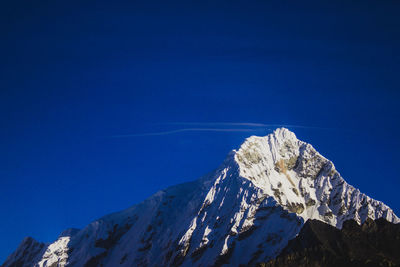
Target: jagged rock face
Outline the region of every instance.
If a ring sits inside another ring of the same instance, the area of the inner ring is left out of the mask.
[[[280,204],[289,210],[296,213],[305,220],[310,219],[317,219],[323,221],[340,228],[344,220],[353,219],[360,223],[364,222],[367,217],[373,219],[383,217],[389,221],[399,222],[397,218],[390,209],[381,202],[372,199],[346,183],[336,170],[333,163],[322,156],[311,145],[297,139],[293,133],[285,129],[277,129],[274,134],[263,137],[251,137],[244,143],[236,154],[236,158],[240,168],[240,176],[247,178],[269,195],[273,195]],[[254,157],[260,160],[254,161]]]
[[[400,251],[400,225],[391,223],[381,218],[374,221],[368,218],[361,227],[355,220],[345,221],[341,230],[322,222],[315,220],[308,220],[297,237],[290,241],[288,245],[277,258],[265,263],[260,263],[259,267],[295,267],[322,266],[326,267],[347,266],[400,266],[400,256],[398,252]]]
[[[18,260],[28,266],[49,266],[55,262],[60,266],[219,266],[228,263],[232,266],[243,264],[254,264],[272,259],[298,234],[303,224],[309,219],[317,219],[339,228],[346,219],[354,219],[360,224],[368,218],[382,218],[395,223],[399,222],[393,211],[381,202],[371,199],[346,183],[335,169],[333,163],[323,157],[310,145],[297,139],[293,132],[282,128],[265,137],[250,137],[242,145],[238,151],[232,151],[221,166],[214,172],[196,181],[172,187],[157,193],[143,202],[124,211],[106,216],[92,223],[77,233],[71,233],[68,238],[62,237],[47,247],[47,252],[32,259],[21,256]],[[11,266],[16,257],[7,260],[4,266]]]
[[[39,261],[44,252],[46,247],[44,243],[37,242],[37,241],[30,237],[26,237],[21,243],[16,251],[9,256],[3,265],[4,266],[16,267],[23,266],[27,266],[31,263],[34,263]]]

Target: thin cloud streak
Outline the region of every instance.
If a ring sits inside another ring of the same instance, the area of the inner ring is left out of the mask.
[[[111,138],[125,138],[134,137],[157,136],[161,136],[168,135],[185,132],[254,132],[262,130],[271,131],[276,127],[299,128],[305,129],[328,130],[335,130],[332,128],[328,128],[309,126],[300,125],[278,124],[252,123],[254,122],[207,122],[209,123],[201,122],[173,122],[169,123],[155,123],[158,125],[170,125],[193,126],[199,126],[201,127],[185,128],[167,131],[154,132],[131,134],[124,134],[111,136]],[[221,128],[224,127],[229,127],[227,126],[246,127],[253,127],[251,128]],[[213,128],[215,127],[221,127],[219,128]]]
[[[260,123],[242,122],[212,122],[208,123],[200,122],[173,122],[171,123],[160,123],[158,124],[167,125],[184,125],[191,126],[189,125],[208,126],[222,126],[220,127],[227,126],[237,126],[256,127],[265,127],[270,125]]]
[[[156,132],[142,133],[136,134],[116,135],[110,137],[115,138],[122,138],[133,137],[154,136],[160,136],[167,135],[184,132],[199,132],[203,131],[208,132],[247,132],[258,131],[261,129],[249,129],[233,128],[229,129],[217,128],[184,128],[182,129],[173,130],[169,131]]]
[[[159,124],[168,125],[185,125],[189,126],[193,125],[204,126],[218,126],[222,127],[229,126],[233,126],[254,127],[286,127],[294,128],[315,129],[331,129],[329,128],[320,127],[312,126],[299,125],[281,124],[267,124],[263,123],[243,122],[213,122],[209,123],[197,122],[174,122],[170,123],[161,123]]]

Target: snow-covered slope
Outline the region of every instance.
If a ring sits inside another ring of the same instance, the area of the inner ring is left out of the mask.
[[[309,219],[317,219],[340,228],[345,220],[353,219],[362,224],[368,217],[374,219],[382,217],[391,222],[400,222],[391,209],[381,202],[372,199],[345,182],[335,168],[332,162],[320,155],[311,145],[297,139],[295,134],[284,128],[279,128],[270,135],[263,137],[252,136],[245,141],[237,151],[233,150],[217,170],[196,181],[175,186],[158,192],[143,202],[126,210],[106,216],[90,224],[80,231],[68,231],[60,236],[54,243],[45,245],[28,238],[23,241],[20,246],[7,260],[3,266],[180,266],[219,266],[228,263],[232,266],[243,264],[253,264],[273,258],[286,246],[287,242],[298,234],[305,221]]]

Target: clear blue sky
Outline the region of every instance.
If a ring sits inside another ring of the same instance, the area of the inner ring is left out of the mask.
[[[243,122],[298,125],[326,128],[291,128],[299,138],[313,144],[322,154],[331,159],[347,181],[372,197],[383,201],[400,214],[399,187],[400,140],[399,136],[400,58],[400,5],[398,1],[211,1],[149,1],[50,1],[2,1],[0,11],[0,126],[0,262],[13,251],[24,237],[29,235],[41,241],[53,241],[64,228],[83,227],[100,216],[129,207],[167,186],[195,179],[217,167],[231,148],[237,148],[248,135],[265,135],[270,131],[262,128],[249,132],[221,132],[191,131],[166,135],[111,138],[116,135],[168,131],[183,128],[239,128],[231,126],[179,125],[174,122]]]

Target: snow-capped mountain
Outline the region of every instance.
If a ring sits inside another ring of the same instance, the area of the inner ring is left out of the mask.
[[[67,230],[53,244],[43,244],[26,237],[15,252],[9,256],[3,266],[177,266],[220,266],[227,263],[231,266],[264,262],[277,256],[287,243],[297,235],[305,222],[310,219],[320,220],[341,229],[344,220],[353,219],[362,224],[367,218],[375,219],[382,218],[394,223],[400,223],[399,219],[388,206],[367,196],[345,182],[332,163],[317,152],[311,145],[297,139],[294,133],[282,127],[266,137],[252,136],[245,141],[237,151],[233,150],[218,169],[196,181],[171,187],[158,192],[141,203],[126,210],[109,215],[93,222],[81,230]]]

